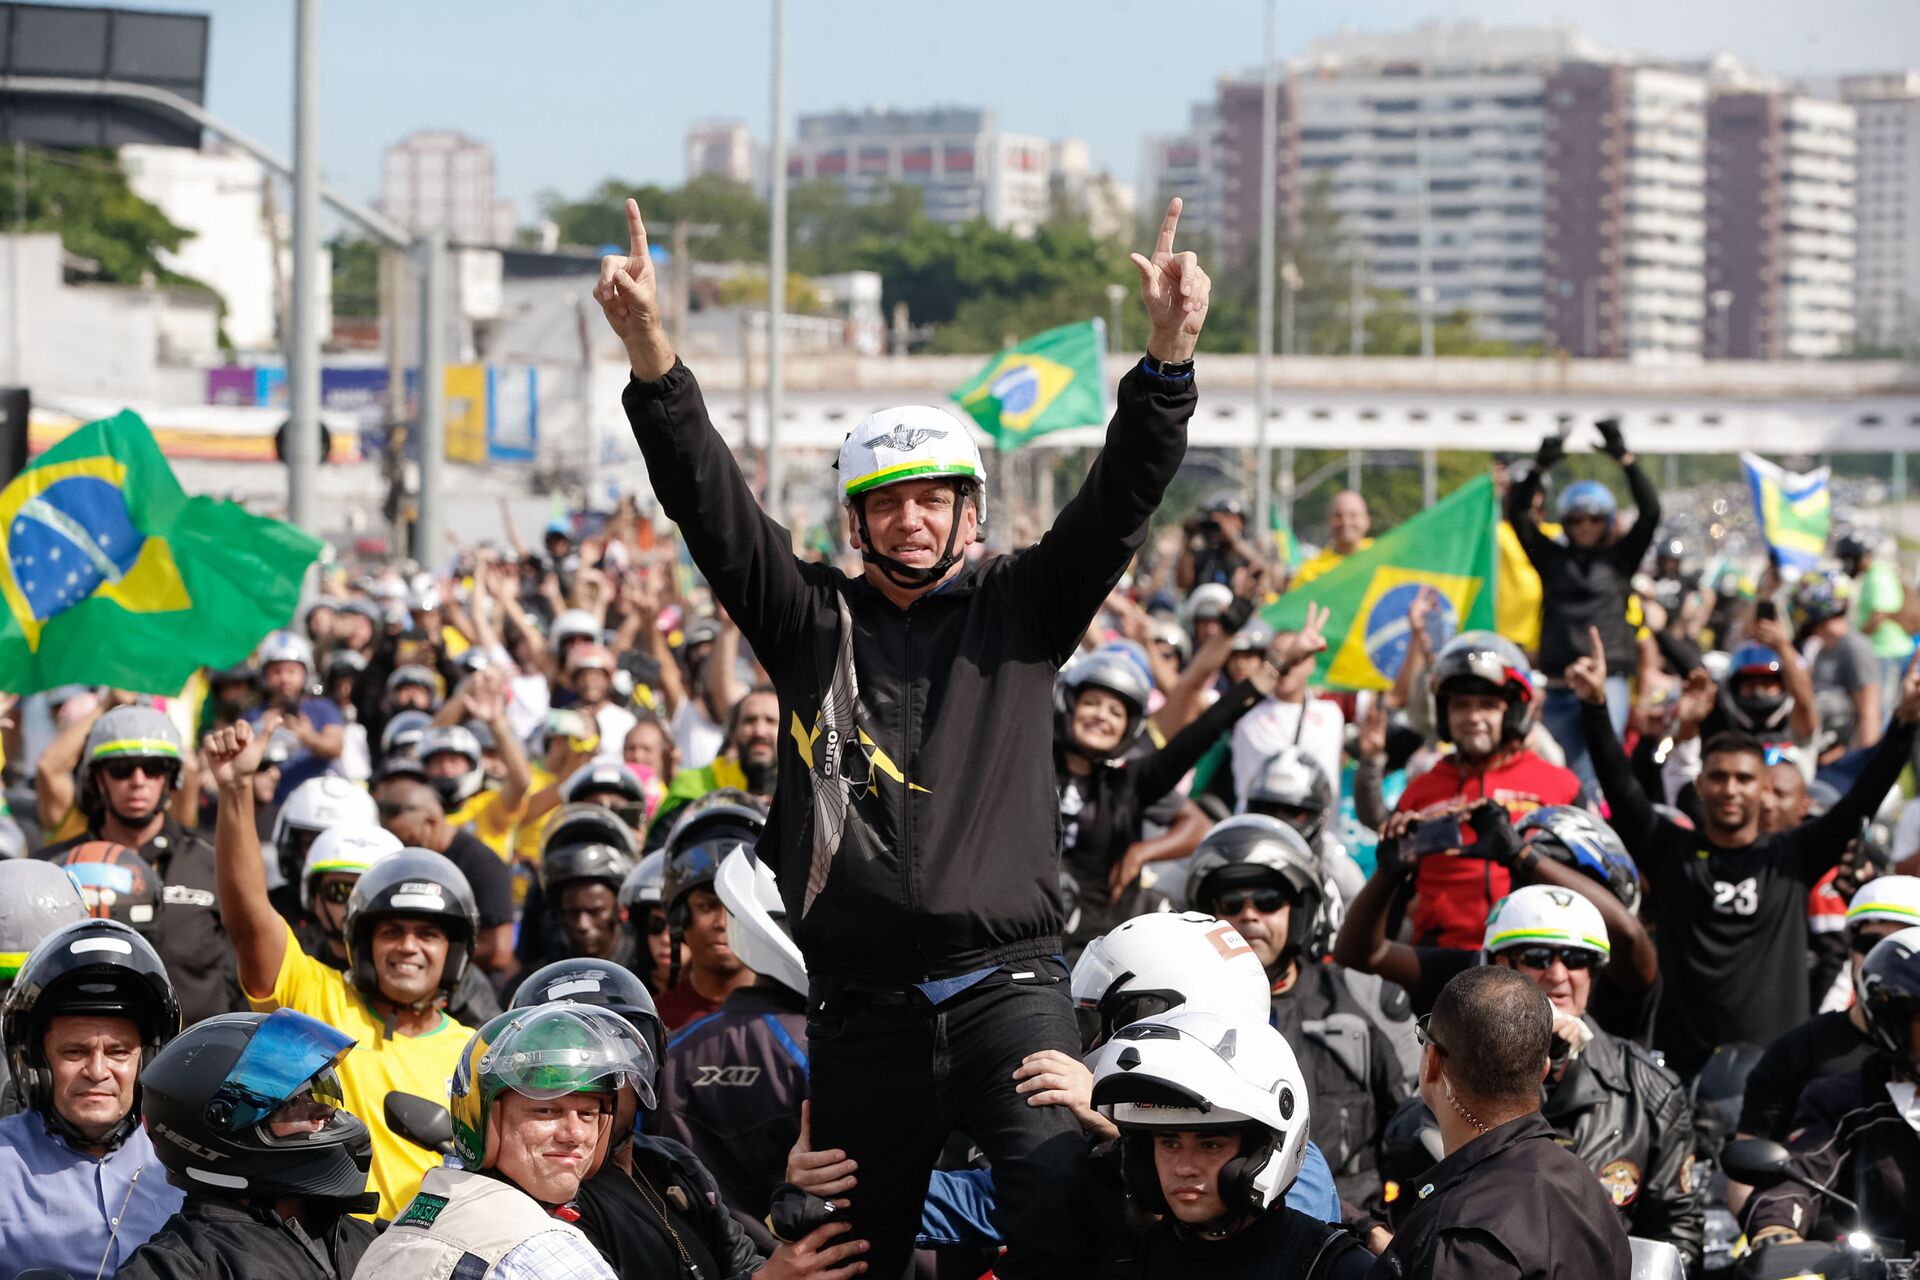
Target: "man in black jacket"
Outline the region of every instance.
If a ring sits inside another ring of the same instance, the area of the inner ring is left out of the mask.
[[[1079,1040],[1059,953],[1057,798],[1052,779],[1052,682],[1133,556],[1182,457],[1195,396],[1191,357],[1206,314],[1210,284],[1193,255],[1172,250],[1181,202],[1173,201],[1151,257],[1134,254],[1151,329],[1146,358],[1121,381],[1108,442],[1077,495],[1037,546],[991,561],[966,560],[985,513],[983,477],[971,436],[947,413],[922,407],[887,411],[861,422],[842,449],[839,478],[850,540],[866,561],[860,578],[794,558],[792,535],[760,508],[665,336],[640,211],[629,201],[631,254],[604,259],[597,295],[633,366],[624,401],[655,490],[715,593],[769,671],[787,731],[761,858],[773,866],[812,979],[808,1032],[818,1145],[844,1148],[865,1173],[850,1212],[877,1276],[903,1268],[933,1162],[951,1130],[965,1130],[993,1160],[1011,1249],[1003,1275],[1079,1274],[1098,1251],[1078,1224],[1098,1213],[1082,1194],[1085,1139],[1062,1108],[1032,1108],[1014,1091],[1013,1070],[1034,1050],[1077,1051]],[[1031,367],[1010,371],[1033,392]]]
[[[1552,1028],[1552,1005],[1536,986],[1518,973],[1494,965],[1465,970],[1444,988],[1429,1019],[1422,1019],[1421,1095],[1437,1119],[1446,1155],[1416,1187],[1403,1190],[1394,1236],[1370,1273],[1372,1280],[1597,1280],[1626,1280],[1631,1272],[1630,1242],[1608,1197],[1584,1161],[1558,1145],[1540,1110],[1540,1086],[1547,1070]]]

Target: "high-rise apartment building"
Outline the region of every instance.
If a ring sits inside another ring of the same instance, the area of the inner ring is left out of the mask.
[[[1855,109],[1857,147],[1855,305],[1858,343],[1865,348],[1920,350],[1920,70],[1901,73],[1848,77],[1839,84],[1842,98]]]
[[[1150,213],[1164,208],[1173,196],[1183,198],[1181,234],[1218,239],[1223,229],[1222,204],[1223,198],[1220,141],[1220,106],[1211,102],[1194,105],[1187,129],[1176,133],[1148,136],[1143,147],[1139,186],[1143,209]]]
[[[1425,26],[1412,31],[1323,39],[1285,68],[1277,110],[1276,177],[1281,225],[1296,229],[1307,200],[1322,191],[1361,261],[1369,287],[1394,290],[1438,317],[1466,311],[1479,334],[1525,347],[1537,344],[1586,355],[1650,362],[1696,360],[1703,351],[1706,79],[1615,57],[1568,30]],[[1261,84],[1251,76],[1222,83],[1218,98],[1222,233],[1228,254],[1247,264],[1258,242]]]
[[[494,157],[489,145],[452,130],[419,130],[385,149],[379,206],[386,215],[414,233],[439,232],[456,244],[499,245],[511,242],[516,224],[512,202],[495,197]]]
[[[1737,83],[1717,84],[1708,106],[1707,275],[1709,310],[1705,353],[1716,358],[1792,359],[1834,356],[1851,349],[1854,340],[1855,114],[1851,106],[1771,87]]]
[[[742,184],[755,184],[760,181],[755,162],[756,156],[753,140],[746,124],[736,119],[708,119],[694,121],[689,125],[686,140],[686,173],[689,181],[711,173]]]
[[[1087,180],[1085,150],[1070,140],[1056,143],[1040,137],[1001,133],[990,110],[952,107],[917,111],[870,110],[801,115],[788,158],[788,176],[793,181],[824,180],[842,184],[856,200],[877,198],[898,183],[919,189],[927,215],[936,222],[959,223],[982,217],[998,228],[1029,236],[1050,215],[1057,181],[1068,189]]]

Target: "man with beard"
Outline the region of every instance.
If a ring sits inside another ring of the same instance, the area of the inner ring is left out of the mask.
[[[102,840],[135,849],[153,866],[164,886],[164,906],[155,942],[188,1023],[243,1008],[233,957],[217,905],[214,849],[171,817],[167,809],[180,782],[183,754],[179,735],[166,715],[151,707],[125,706],[103,714],[89,733],[78,773],[78,804],[88,823],[85,833],[41,850],[37,856],[54,861],[82,842]]]
[[[700,769],[683,769],[676,774],[654,820],[648,848],[657,847],[679,812],[688,802],[717,790],[732,789],[760,797],[772,796],[777,778],[777,742],[779,731],[779,700],[773,687],[757,685],[734,705],[727,725],[726,748],[712,763]]]

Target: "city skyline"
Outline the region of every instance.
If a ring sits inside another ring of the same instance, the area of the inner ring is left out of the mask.
[[[651,54],[652,6],[578,2],[524,25],[518,6],[480,0],[460,10],[468,29],[456,43],[446,39],[445,10],[328,0],[322,10],[322,164],[329,178],[364,200],[378,197],[383,149],[415,129],[454,128],[494,148],[500,196],[517,204],[522,223],[533,220],[542,190],[577,198],[610,177],[674,187],[684,179],[686,127],[702,117],[738,117],[760,141],[768,132],[766,8],[751,2],[672,12],[671,40],[712,57]],[[950,105],[986,107],[1010,132],[1087,141],[1094,168],[1136,182],[1143,138],[1183,129],[1192,104],[1213,98],[1218,78],[1257,70],[1261,7],[1256,0],[1210,6],[1206,21],[1186,23],[1192,54],[1169,63],[1159,34],[1121,88],[1114,76],[1140,48],[1139,32],[1167,28],[1165,10],[1138,0],[1043,8],[988,2],[961,12],[928,10],[903,23],[897,9],[861,1],[835,6],[835,23],[809,22],[797,7],[789,17],[789,129],[800,114],[884,105],[908,109]],[[1885,70],[1920,59],[1902,6],[1889,0],[1839,0],[1813,15],[1783,2],[1757,6],[1712,0],[1682,8],[1635,2],[1597,11],[1557,1],[1523,8],[1473,0],[1440,4],[1380,0],[1363,4],[1316,3],[1282,12],[1276,55],[1297,57],[1312,40],[1346,30],[1392,30],[1427,21],[1567,26],[1608,49],[1668,59],[1701,59],[1726,51],[1767,73],[1787,78]],[[189,8],[212,15],[208,105],[215,114],[275,147],[290,139],[290,72],[293,4],[209,0]],[[540,106],[511,90],[518,76],[539,87]],[[123,8],[178,9],[164,0],[124,0]],[[581,50],[607,60],[604,75],[583,63]],[[510,28],[513,38],[487,39],[486,32]]]

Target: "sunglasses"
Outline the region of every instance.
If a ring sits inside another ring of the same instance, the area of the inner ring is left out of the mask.
[[[1449,1057],[1448,1049],[1430,1035],[1429,1025],[1433,1014],[1429,1013],[1418,1018],[1413,1026],[1418,1044],[1432,1047],[1442,1058]]]
[[[388,821],[421,807],[416,805],[391,802],[378,802],[377,811],[382,820]]]
[[[1594,966],[1601,959],[1597,954],[1584,948],[1536,946],[1501,952],[1522,966],[1537,971],[1544,971],[1552,967],[1553,962],[1558,959],[1568,971],[1584,970]]]
[[[1223,918],[1239,914],[1250,900],[1256,911],[1268,914],[1276,912],[1291,901],[1289,895],[1281,889],[1268,887],[1257,889],[1225,892],[1218,895],[1213,900],[1214,914]]]
[[[138,773],[148,778],[166,779],[171,777],[178,765],[168,761],[137,759],[121,759],[104,762],[99,766],[107,776],[117,781],[126,781]]]
[[[657,936],[668,932],[669,924],[667,917],[663,914],[655,913],[649,915],[645,923],[645,931],[648,936]]]
[[[316,897],[321,901],[336,905],[347,905],[355,888],[354,882],[333,881],[320,884],[316,890]]]
[[[1850,952],[1855,955],[1865,956],[1870,953],[1879,942],[1889,935],[1883,934],[1871,934],[1856,930],[1850,931],[1849,942]]]

